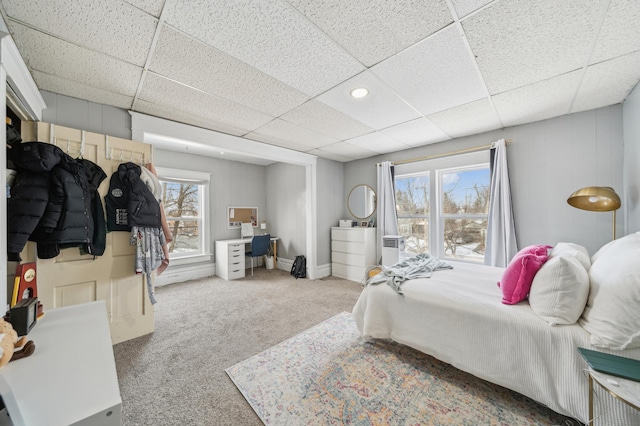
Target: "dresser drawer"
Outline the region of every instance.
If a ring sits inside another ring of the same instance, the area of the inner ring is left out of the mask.
[[[368,266],[364,254],[347,253],[332,251],[331,258],[332,262],[355,266],[364,267]]]
[[[229,268],[226,280],[232,280],[245,277],[245,272],[244,263],[242,266],[234,265],[229,265]]]
[[[353,281],[364,282],[365,271],[367,268],[361,267],[348,266],[340,263],[332,263],[332,275],[341,278]]]
[[[336,240],[358,242],[365,242],[365,234],[362,229],[345,228],[347,229],[331,229],[331,236],[332,240]]]
[[[360,242],[353,242],[336,240],[332,240],[331,247],[332,251],[347,253],[365,253],[365,244]]]
[[[230,258],[236,255],[240,255],[244,256],[245,248],[245,244],[229,244],[228,246],[227,244],[228,250],[228,254]]]

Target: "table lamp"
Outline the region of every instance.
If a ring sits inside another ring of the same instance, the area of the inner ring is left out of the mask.
[[[602,212],[613,211],[613,239],[616,239],[616,210],[622,205],[619,197],[611,187],[606,187],[592,186],[582,188],[571,194],[567,201],[572,206],[584,210],[591,211]]]

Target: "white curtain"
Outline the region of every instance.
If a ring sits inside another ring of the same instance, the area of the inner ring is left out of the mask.
[[[486,249],[484,263],[493,266],[505,267],[517,252],[517,247],[510,188],[505,140],[501,139],[493,144],[491,151],[491,172],[490,195]]]
[[[378,206],[377,213],[377,258],[380,262],[382,250],[382,237],[386,235],[398,235],[397,215],[395,201],[395,192],[393,172],[393,167],[391,162],[387,161],[379,164],[377,168],[377,202]]]

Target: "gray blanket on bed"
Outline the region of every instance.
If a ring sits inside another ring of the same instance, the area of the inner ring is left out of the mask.
[[[387,283],[397,294],[404,295],[400,287],[406,280],[418,278],[430,278],[434,271],[444,269],[453,269],[452,266],[428,254],[418,254],[417,256],[406,259],[389,267],[382,267],[382,271],[378,274],[370,278],[366,281],[365,285],[376,285],[382,283]]]

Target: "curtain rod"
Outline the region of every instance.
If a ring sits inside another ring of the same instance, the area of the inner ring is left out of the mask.
[[[493,143],[485,145],[452,151],[446,153],[436,154],[428,156],[414,158],[403,160],[392,161],[393,165],[405,164],[415,162],[422,161],[449,156],[466,153],[478,151],[491,148],[493,145]],[[511,138],[505,141],[505,145],[511,144]],[[377,163],[376,166],[380,166],[381,163]]]

